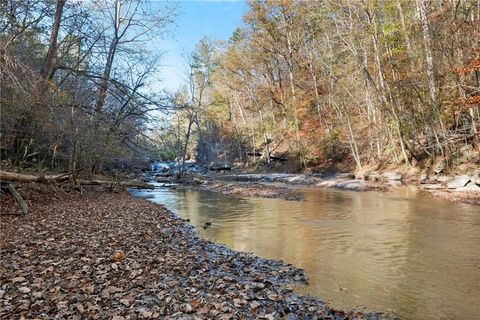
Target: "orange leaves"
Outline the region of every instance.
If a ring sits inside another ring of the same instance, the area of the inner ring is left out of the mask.
[[[114,256],[114,260],[118,262],[120,262],[124,260],[125,258],[125,254],[123,253],[124,252],[119,250],[115,252]]]
[[[480,106],[480,96],[473,96],[468,98],[463,101],[462,101],[464,105],[471,107],[472,106],[476,106],[474,105]]]
[[[471,73],[475,71],[480,71],[480,58],[475,58],[477,59],[474,59],[469,63],[465,66],[457,69],[456,71],[461,74],[465,75]]]

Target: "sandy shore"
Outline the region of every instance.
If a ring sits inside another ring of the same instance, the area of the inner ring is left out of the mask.
[[[77,192],[68,193],[58,188],[41,186],[18,189],[30,204],[30,213],[26,216],[7,215],[17,210],[8,194],[1,194],[2,205],[0,249],[0,319],[34,318],[47,319],[58,317],[77,319],[118,319],[156,318],[201,319],[378,319],[386,316],[379,314],[364,314],[354,311],[341,311],[330,308],[319,299],[299,295],[286,288],[285,284],[306,281],[303,271],[278,261],[266,260],[247,254],[233,251],[225,247],[199,238],[193,227],[161,206],[133,197],[125,191],[114,193],[98,188],[84,189],[83,195]]]

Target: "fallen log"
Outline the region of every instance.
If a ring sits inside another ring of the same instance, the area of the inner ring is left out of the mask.
[[[77,180],[77,183],[81,185],[102,185],[113,186],[117,185],[121,186],[134,188],[149,189],[154,189],[155,187],[154,185],[144,182],[138,180],[124,181],[117,182],[113,181],[105,180]]]
[[[14,172],[0,171],[0,181],[11,182],[35,182],[39,183],[56,182],[66,181],[69,180],[69,174],[49,175],[38,175],[40,176],[33,175],[16,173]]]
[[[33,175],[16,173],[14,172],[0,171],[0,181],[8,182],[41,183],[47,183],[68,181],[70,177],[70,174],[50,175],[43,175],[39,176]],[[115,182],[116,181],[102,180],[77,180],[76,183],[82,185],[108,185],[112,186],[117,185],[127,187],[148,189],[152,189],[156,188],[152,185],[141,181],[136,180]]]

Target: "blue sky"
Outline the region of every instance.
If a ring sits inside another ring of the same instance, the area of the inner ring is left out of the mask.
[[[163,80],[160,87],[171,90],[178,88],[183,82],[185,67],[185,62],[184,55],[190,53],[201,38],[206,36],[212,39],[228,39],[236,28],[241,25],[243,15],[247,9],[247,4],[243,1],[179,1],[181,13],[173,30],[171,38],[161,41],[161,47],[157,50],[166,51],[161,62],[163,66],[159,75]]]

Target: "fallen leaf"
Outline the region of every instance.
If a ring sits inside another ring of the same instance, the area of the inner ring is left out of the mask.
[[[118,262],[120,262],[124,260],[125,259],[125,255],[123,251],[119,250],[115,252],[114,256],[114,260]]]
[[[11,282],[15,283],[20,282],[24,282],[26,279],[23,277],[15,277],[11,279]]]
[[[25,293],[30,293],[31,291],[31,289],[27,287],[21,287],[17,289],[22,293],[27,294]]]

